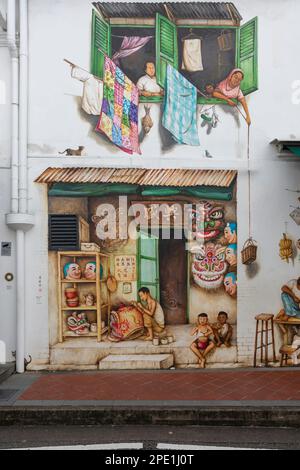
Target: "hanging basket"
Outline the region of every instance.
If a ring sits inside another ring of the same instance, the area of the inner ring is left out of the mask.
[[[257,242],[250,237],[244,244],[243,249],[241,252],[242,258],[242,263],[248,265],[252,263],[256,260],[257,252]]]
[[[229,51],[231,50],[233,45],[232,36],[232,32],[230,31],[226,31],[222,30],[221,33],[221,35],[217,37],[219,49],[221,51]]]

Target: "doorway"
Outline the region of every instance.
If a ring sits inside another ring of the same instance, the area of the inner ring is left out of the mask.
[[[156,237],[148,233],[142,232],[139,241],[139,273],[138,288],[143,286],[149,288],[151,295],[159,301],[164,312],[165,321],[166,325],[179,325],[187,323],[187,271],[188,267],[187,256],[187,252],[185,248],[185,238],[175,239],[174,234],[168,239],[163,239],[161,230],[159,236]]]
[[[187,253],[185,249],[185,239],[174,239],[159,239],[159,266],[160,288],[160,297],[161,303],[165,316],[166,325],[178,325],[187,323]]]

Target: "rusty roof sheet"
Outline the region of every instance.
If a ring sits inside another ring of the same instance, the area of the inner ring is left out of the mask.
[[[92,3],[96,8],[108,18],[155,18],[156,13],[166,16],[165,4],[175,19],[196,19],[219,20],[232,20],[233,18],[237,21],[243,19],[235,6],[232,2],[181,2],[183,1],[174,2],[109,2],[98,1]]]
[[[229,187],[236,177],[237,172],[233,170],[209,170],[187,169],[151,169],[129,168],[90,168],[92,167],[54,168],[50,167],[45,170],[34,182],[51,184],[56,183],[100,183],[104,184],[111,183],[118,183],[131,184],[145,186],[171,186],[180,187],[203,186]]]

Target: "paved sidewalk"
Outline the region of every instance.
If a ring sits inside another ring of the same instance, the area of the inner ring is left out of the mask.
[[[146,371],[118,371],[34,373],[30,372],[20,375],[14,375],[0,385],[0,424],[20,422],[33,425],[37,419],[50,423],[67,422],[116,423],[165,423],[174,422],[190,424],[208,423],[236,424],[240,422],[259,425],[283,425],[300,426],[300,369],[294,368],[277,369],[193,370]]]
[[[300,370],[276,371],[249,370],[245,371],[222,371],[158,371],[144,372],[144,371],[80,373],[38,375],[35,381],[29,386],[25,390],[17,400],[25,402],[50,400],[61,401],[78,401],[101,400],[118,401],[123,400],[127,401],[138,400],[164,401],[173,400],[179,401],[210,400],[218,401],[231,400],[237,401],[250,400],[300,400]]]

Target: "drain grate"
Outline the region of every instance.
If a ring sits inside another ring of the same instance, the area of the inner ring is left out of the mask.
[[[6,401],[13,397],[18,391],[19,390],[7,389],[0,389],[0,401]]]

